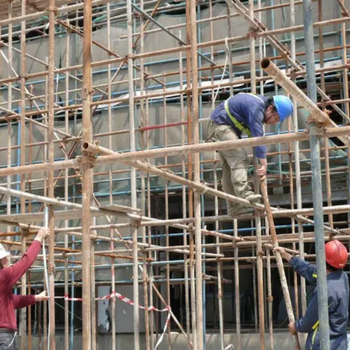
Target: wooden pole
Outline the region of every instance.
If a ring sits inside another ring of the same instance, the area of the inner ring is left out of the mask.
[[[25,31],[26,25],[26,21],[22,21],[21,26],[21,97],[21,101],[20,108],[21,112],[20,121],[20,140],[18,140],[20,143],[20,162],[21,166],[24,166],[26,162],[26,155],[24,146],[26,142],[25,138],[26,136],[25,116],[26,108],[26,94],[25,96],[26,88],[26,77],[25,79],[26,71],[26,61],[25,57],[26,45],[26,36]],[[27,311],[25,307],[20,310],[20,322],[19,326],[21,337],[21,350],[25,350],[27,347],[27,326],[26,328],[27,320]],[[27,281],[26,274],[24,274],[21,280],[21,295],[26,295],[26,285]],[[20,209],[22,215],[26,212],[26,200],[23,198],[21,198],[20,203]],[[26,186],[25,179],[25,175],[21,175],[20,180],[20,187],[21,191],[25,191]],[[22,246],[22,254],[24,254],[26,250],[26,236],[25,234],[21,236]],[[26,15],[26,0],[22,0],[21,5],[21,9],[22,15]]]
[[[292,304],[289,291],[286,277],[284,269],[282,257],[281,257],[280,253],[276,252],[276,258],[278,270],[281,282],[282,289],[287,310],[288,318],[290,323],[295,321]],[[278,241],[275,227],[271,209],[268,196],[266,183],[265,178],[261,178],[261,191],[265,205],[266,212],[271,236],[274,247],[278,247]],[[301,350],[301,349],[297,332],[294,336],[295,348],[297,350]]]
[[[87,152],[83,152],[82,173],[83,178],[82,199],[83,218],[82,223],[82,251],[83,249],[82,260],[83,266],[82,270],[83,292],[83,299],[82,303],[83,309],[83,350],[92,350],[91,303],[91,243],[90,238],[91,212],[90,208],[92,195],[92,170],[90,154]],[[92,8],[91,0],[85,0],[84,5],[84,27],[83,50],[83,87],[82,91],[83,101],[83,140],[92,140],[91,106],[92,94],[91,54],[92,42]]]
[[[55,51],[55,0],[50,0],[49,5],[49,46],[48,69],[48,117],[48,160],[50,164],[53,164],[55,159],[54,154],[54,94],[53,96],[54,88],[54,73]],[[55,350],[56,346],[55,339],[55,281],[54,270],[55,268],[54,257],[55,237],[52,233],[49,238],[49,262],[48,266],[49,282],[49,294],[50,298],[49,303],[49,329],[48,331],[50,336],[49,341],[50,350]],[[48,170],[48,196],[51,198],[55,198],[54,191],[54,170]],[[49,206],[48,226],[53,234],[55,226],[54,210],[53,206]]]

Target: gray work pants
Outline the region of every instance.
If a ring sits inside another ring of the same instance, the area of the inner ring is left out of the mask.
[[[237,149],[228,149],[219,151],[220,158],[223,164],[222,171],[222,178],[223,188],[226,193],[242,198],[245,198],[253,193],[248,184],[248,177],[247,172],[249,165],[248,155],[244,148]],[[222,141],[235,140],[240,139],[230,125],[219,125],[211,120],[208,126],[208,137],[216,141]],[[231,215],[243,208],[243,207],[236,203],[227,201],[228,214]]]
[[[16,350],[16,346],[15,341],[13,341],[16,334],[14,333],[0,333],[0,350]],[[8,345],[12,344],[11,345],[11,346]]]

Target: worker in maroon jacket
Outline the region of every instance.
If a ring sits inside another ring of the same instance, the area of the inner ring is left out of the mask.
[[[46,292],[36,295],[14,295],[12,289],[17,281],[24,275],[33,263],[41,249],[41,243],[49,234],[50,230],[41,227],[33,242],[21,259],[18,262],[11,266],[9,263],[8,257],[10,253],[6,251],[4,247],[0,244],[0,350],[16,350],[15,340],[17,329],[15,310],[24,307],[35,304],[36,302],[48,300]]]

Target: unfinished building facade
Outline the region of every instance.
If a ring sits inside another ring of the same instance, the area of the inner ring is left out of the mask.
[[[286,265],[284,270],[288,287],[283,294],[275,256],[271,250],[276,242],[312,262],[324,258],[323,243],[334,236],[345,243],[349,241],[350,183],[348,54],[348,29],[350,1],[302,0],[226,0],[125,0],[2,0],[0,4],[0,182],[0,243],[7,245],[16,259],[25,251],[40,226],[47,225],[53,233],[35,264],[16,288],[17,294],[29,294],[44,290],[50,293],[50,303],[30,307],[18,314],[20,328],[17,346],[22,349],[231,349],[276,349],[297,346],[286,333],[292,307],[296,319],[305,312],[310,287]],[[263,138],[243,138],[234,142],[209,142],[206,126],[212,109],[228,97],[243,92],[272,96],[276,93],[290,95],[296,108],[293,117],[281,125],[267,126]],[[267,219],[264,204],[254,204],[223,192],[221,182],[221,165],[217,150],[246,147],[250,150],[252,163],[249,180],[257,193],[261,183],[254,174],[252,147],[268,144],[268,171],[266,183],[274,223]],[[254,213],[231,218],[226,214],[226,200],[256,209]]]

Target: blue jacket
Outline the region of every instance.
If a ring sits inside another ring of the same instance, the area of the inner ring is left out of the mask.
[[[238,121],[242,123],[250,129],[251,135],[253,137],[259,137],[264,135],[263,126],[265,115],[267,98],[260,95],[253,95],[246,93],[241,93],[231,97],[229,100],[229,106],[230,112]],[[239,137],[241,137],[241,133],[234,125],[232,121],[226,112],[224,101],[211,113],[211,118],[216,124],[223,125],[230,125]],[[257,158],[266,158],[266,146],[258,146],[254,148],[254,153]]]
[[[341,270],[327,274],[328,305],[329,311],[329,325],[331,346],[331,350],[347,350],[347,328],[348,318],[349,296],[349,284],[347,275]],[[315,287],[305,315],[295,322],[296,330],[301,333],[308,333],[305,350],[320,350],[320,339],[318,330],[319,326],[318,311],[317,288]],[[311,285],[316,285],[317,281],[317,275],[316,266],[312,265],[297,257],[293,257],[289,262],[295,271],[306,279]]]

